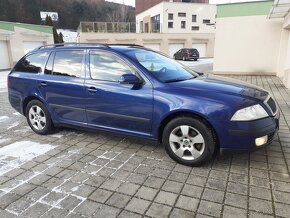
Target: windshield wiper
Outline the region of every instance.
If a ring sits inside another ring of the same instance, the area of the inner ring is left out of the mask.
[[[194,76],[190,78],[184,78],[186,79],[182,78],[184,79],[178,78],[176,79],[166,80],[165,83],[178,82],[188,80],[195,78],[197,77],[195,76]]]

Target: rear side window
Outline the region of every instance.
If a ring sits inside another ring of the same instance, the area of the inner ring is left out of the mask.
[[[15,67],[14,71],[19,72],[29,73],[36,74],[42,72],[42,70],[43,66],[47,59],[48,55],[47,51],[43,53],[37,53],[29,55],[22,59]]]
[[[82,66],[83,57],[84,55],[84,51],[80,50],[76,50],[72,51],[68,51],[59,51],[55,52],[54,62],[53,67],[53,73],[54,75],[63,76],[75,77],[79,77],[81,76]],[[50,60],[48,61],[53,61],[51,60]],[[49,73],[49,68],[48,71]]]
[[[123,74],[132,74],[130,67],[118,58],[113,55],[109,54],[107,54],[91,52],[90,55],[90,69],[91,77],[92,79],[108,81],[117,82]]]

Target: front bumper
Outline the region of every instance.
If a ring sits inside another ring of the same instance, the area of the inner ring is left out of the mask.
[[[226,151],[251,151],[271,144],[279,127],[279,119],[280,115],[279,112],[273,117],[269,117],[253,121],[234,122],[234,121],[229,122],[228,127],[222,126],[217,130],[219,138],[220,146],[220,150],[222,153]],[[255,142],[256,138],[264,137],[262,136],[268,136],[268,139],[266,143],[258,147]]]

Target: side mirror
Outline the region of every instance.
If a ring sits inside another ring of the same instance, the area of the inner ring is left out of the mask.
[[[120,77],[119,82],[122,84],[129,84],[138,85],[142,83],[142,82],[136,75],[132,74],[124,74]]]

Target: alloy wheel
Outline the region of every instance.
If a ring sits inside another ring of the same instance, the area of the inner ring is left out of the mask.
[[[178,157],[183,159],[186,160],[194,160],[198,158],[203,154],[205,147],[205,141],[201,133],[196,129],[190,126],[186,125],[182,125],[177,127],[173,129],[169,137],[169,143],[172,150]]]
[[[37,130],[43,130],[45,128],[46,122],[46,117],[44,112],[40,106],[34,105],[29,110],[29,120],[32,126]]]

